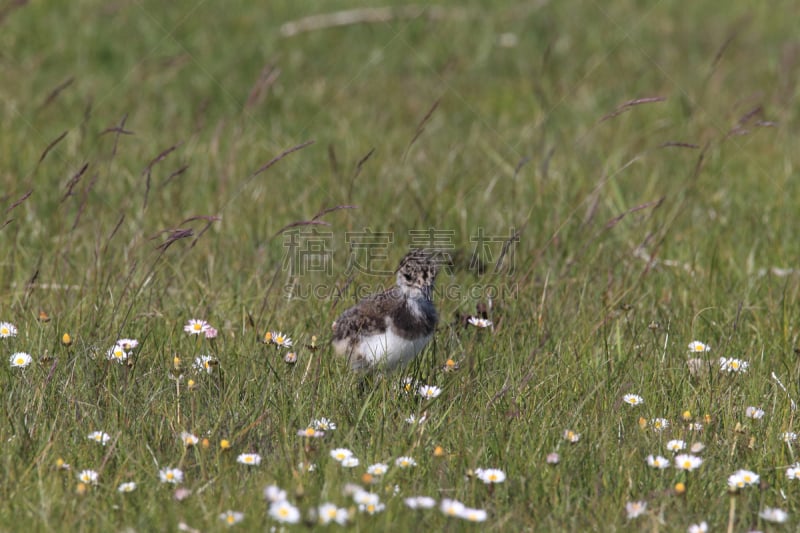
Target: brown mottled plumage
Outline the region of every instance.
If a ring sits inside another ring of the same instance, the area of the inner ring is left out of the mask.
[[[433,254],[420,250],[412,250],[401,261],[396,272],[396,285],[383,292],[365,297],[354,306],[346,310],[333,324],[333,347],[338,354],[347,357],[353,370],[389,370],[408,363],[425,347],[432,337],[438,318],[432,299],[433,285],[438,270]]]

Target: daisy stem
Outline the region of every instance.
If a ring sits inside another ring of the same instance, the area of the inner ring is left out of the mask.
[[[734,529],[735,507],[735,503],[736,499],[735,494],[731,494],[730,500],[729,515],[728,525],[727,529],[727,533],[733,533]]]
[[[180,378],[179,378],[175,380],[176,384],[176,393],[177,415],[177,423],[179,427],[181,423],[180,398]]]

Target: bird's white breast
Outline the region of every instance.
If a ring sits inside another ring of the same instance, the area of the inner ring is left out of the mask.
[[[366,336],[361,339],[358,350],[371,367],[381,367],[389,370],[397,366],[406,364],[416,356],[428,343],[432,339],[432,334],[411,339],[401,337],[392,332],[391,327],[384,333]]]

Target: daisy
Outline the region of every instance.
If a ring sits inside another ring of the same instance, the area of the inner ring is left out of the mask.
[[[356,490],[353,495],[353,501],[360,506],[365,505],[376,505],[381,501],[378,495],[374,493],[366,491],[362,489],[363,490]]]
[[[229,526],[235,525],[240,522],[244,519],[244,513],[235,511],[229,510],[220,514],[219,518]]]
[[[696,422],[687,425],[687,429],[691,431],[702,431],[704,427],[702,423]]]
[[[282,347],[287,348],[291,347],[293,343],[292,339],[286,335],[281,332],[271,332],[271,341],[275,344]]]
[[[357,457],[352,456],[346,458],[341,461],[341,465],[346,468],[353,468],[359,465],[360,461]]]
[[[184,326],[183,330],[190,335],[194,335],[205,334],[210,327],[210,326],[206,321],[197,319],[190,319],[188,323]]]
[[[281,489],[275,485],[270,485],[264,488],[263,494],[266,500],[272,502],[279,502],[287,500],[287,495],[286,491]]]
[[[469,324],[479,328],[485,328],[493,326],[492,321],[487,319],[483,318],[476,317],[470,316],[467,320]]]
[[[692,453],[696,454],[701,452],[705,449],[705,445],[700,442],[696,442],[691,445],[690,450]]]
[[[88,439],[95,441],[99,443],[104,446],[107,444],[111,437],[107,433],[100,431],[94,431],[87,436]]]
[[[477,469],[476,474],[479,479],[486,484],[493,484],[500,483],[504,482],[506,478],[506,474],[502,470],[490,468],[491,469]]]
[[[781,439],[788,444],[797,440],[797,434],[794,432],[788,431],[790,432],[784,432],[780,434]]]
[[[367,514],[373,515],[382,511],[385,509],[385,504],[378,502],[374,504],[365,504],[359,505],[359,511],[369,513]]]
[[[415,414],[411,413],[405,420],[405,422],[412,425],[417,424],[421,424],[425,422],[427,418],[427,414],[424,414],[418,418]]]
[[[159,477],[162,483],[180,484],[183,480],[183,473],[180,469],[167,467],[159,471]]]
[[[208,355],[203,355],[196,358],[195,359],[193,366],[196,370],[200,371],[204,371],[209,374],[213,373],[214,367],[218,365],[218,363],[214,358]]]
[[[132,350],[137,347],[139,343],[138,340],[134,339],[123,338],[116,341],[115,345],[120,346],[123,350],[128,351]]]
[[[274,502],[270,505],[269,512],[270,516],[279,522],[284,523],[298,523],[300,520],[300,510],[287,501]]]
[[[0,338],[4,338],[13,337],[17,335],[17,328],[12,324],[8,322],[0,322]]]
[[[740,359],[720,357],[719,362],[720,370],[724,372],[726,371],[730,373],[745,373],[749,366],[748,362]]]
[[[137,486],[135,482],[124,482],[119,485],[117,489],[119,493],[127,493],[131,492],[135,490]]]
[[[351,457],[354,455],[352,451],[348,449],[344,448],[338,448],[330,451],[330,456],[334,459],[340,462],[347,458]]]
[[[559,463],[560,461],[560,455],[556,452],[550,452],[546,457],[546,462],[549,464],[554,465]]]
[[[469,508],[465,507],[460,513],[460,517],[466,520],[473,522],[482,522],[486,521],[488,515],[485,510],[479,509]]]
[[[577,433],[572,430],[567,429],[563,433],[563,438],[569,442],[574,444],[575,443],[579,442],[580,438],[581,438],[581,434]]]
[[[711,347],[699,341],[692,341],[688,346],[689,352],[707,352],[711,350]]]
[[[649,455],[646,459],[648,465],[654,468],[661,469],[665,469],[669,467],[669,460],[661,456],[657,456]]]
[[[367,473],[374,476],[381,476],[385,474],[388,470],[388,465],[381,463],[375,463],[377,464],[370,465],[367,469]]]
[[[297,362],[297,356],[296,352],[288,352],[284,357],[284,361],[288,364],[293,364]]]
[[[434,507],[436,503],[435,499],[425,496],[418,496],[414,497],[410,497],[403,499],[406,506],[412,509],[429,509]]]
[[[115,361],[121,364],[128,359],[129,355],[121,345],[116,344],[106,352],[106,359],[111,361]]]
[[[628,404],[632,406],[636,406],[640,405],[644,403],[644,399],[640,396],[635,394],[627,394],[623,396],[623,401]]]
[[[647,506],[647,502],[643,501],[637,501],[633,502],[627,502],[625,506],[628,519],[633,519],[640,516],[646,512]]]
[[[217,337],[218,333],[217,329],[209,325],[205,332],[205,337],[208,339],[213,339]]]
[[[772,508],[766,507],[759,513],[759,517],[769,522],[783,523],[788,520],[788,513],[782,509],[776,508]]]
[[[24,368],[31,364],[32,358],[30,354],[23,352],[18,352],[11,355],[9,360],[12,367],[20,368]]]
[[[440,509],[442,513],[448,516],[460,517],[462,512],[466,507],[464,504],[456,500],[450,499],[443,499],[440,505]]]
[[[438,397],[441,393],[441,389],[436,386],[426,385],[422,385],[419,389],[419,395],[426,399],[432,399]]]
[[[707,533],[708,529],[708,525],[704,520],[698,524],[693,524],[688,527],[687,533]]]
[[[317,514],[319,518],[319,523],[322,525],[326,525],[332,522],[336,522],[341,525],[345,525],[347,521],[347,510],[338,508],[335,504],[329,503],[323,503],[317,507]]]
[[[668,427],[669,427],[669,421],[664,418],[656,418],[651,421],[652,428],[658,432],[662,431]]]
[[[795,463],[795,464],[787,468],[786,473],[787,478],[791,480],[800,479],[800,463]]]
[[[79,481],[88,485],[97,485],[99,475],[96,471],[87,469],[82,471],[78,473],[78,477]]]
[[[686,448],[686,443],[682,440],[671,440],[667,442],[666,446],[668,450],[675,452],[682,450]]]
[[[404,377],[400,384],[401,391],[406,393],[410,393],[416,388],[418,388],[418,384],[413,377]]]
[[[416,461],[412,457],[404,456],[400,456],[395,461],[395,465],[401,468],[408,468],[413,467],[417,465]]]
[[[315,438],[319,438],[324,436],[326,432],[317,430],[313,427],[308,427],[297,431],[297,435],[302,437]]]
[[[741,469],[735,472],[735,473],[728,477],[728,485],[730,489],[734,490],[757,484],[760,478],[758,474],[748,470]]]
[[[260,464],[261,460],[261,455],[254,453],[242,453],[237,458],[237,462],[246,465],[256,466]]]
[[[685,454],[680,454],[675,457],[675,464],[678,469],[690,471],[694,470],[700,466],[703,462],[702,458],[693,455]]]
[[[750,406],[745,409],[745,416],[749,418],[756,419],[762,419],[765,413],[762,409],[754,406]]]
[[[331,431],[336,430],[337,427],[335,423],[327,418],[323,417],[322,418],[316,419],[311,424],[315,429],[325,431]]]
[[[183,443],[187,448],[195,445],[199,442],[199,438],[193,434],[183,431],[180,436]]]

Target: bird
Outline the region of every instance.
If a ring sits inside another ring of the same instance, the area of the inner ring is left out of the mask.
[[[438,320],[438,315],[432,300],[434,283],[438,270],[435,253],[420,249],[413,249],[402,258],[396,271],[396,284],[385,291],[367,296],[341,314],[333,324],[332,346],[337,354],[347,359],[353,371],[379,371],[388,372],[406,365],[416,357],[432,339]]]

